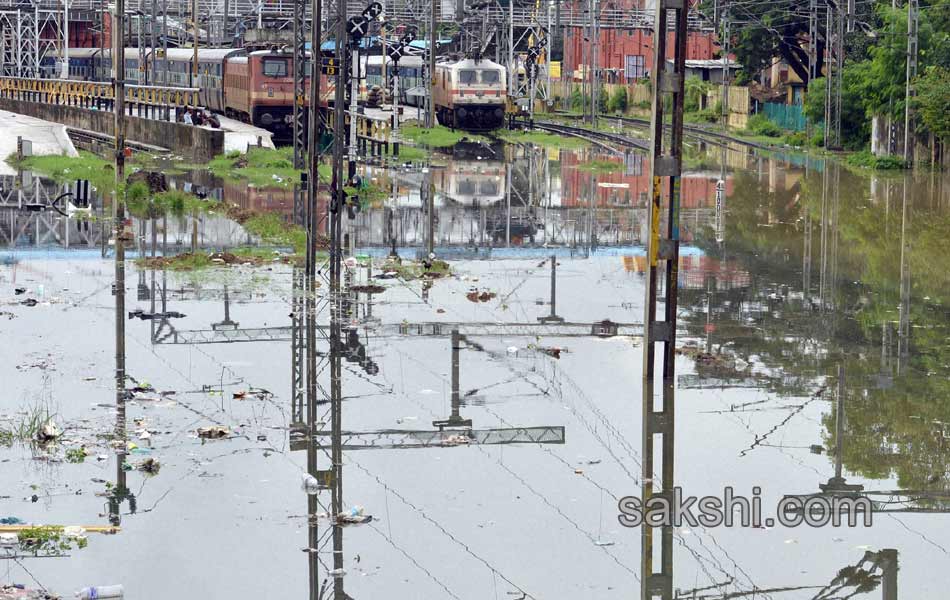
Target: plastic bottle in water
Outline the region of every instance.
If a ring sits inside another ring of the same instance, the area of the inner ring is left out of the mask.
[[[87,600],[108,599],[123,598],[124,594],[122,585],[108,585],[104,586],[85,587],[74,595],[80,600]]]

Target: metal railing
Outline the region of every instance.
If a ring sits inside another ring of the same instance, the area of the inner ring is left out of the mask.
[[[113,84],[106,82],[99,82],[11,77],[0,77],[0,97],[5,98],[47,104],[101,110],[113,110],[115,95]],[[125,85],[125,101],[130,115],[165,120],[177,120],[184,108],[198,106],[198,88],[190,88],[138,85]]]

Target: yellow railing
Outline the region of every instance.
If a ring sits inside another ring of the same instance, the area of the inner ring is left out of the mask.
[[[111,102],[114,98],[114,88],[110,82],[94,82],[54,79],[36,79],[12,77],[0,77],[0,95],[7,97],[18,97],[29,96],[34,100],[52,104],[75,105],[83,105],[95,100]],[[198,88],[191,88],[133,85],[126,85],[125,90],[125,101],[130,104],[160,106],[184,107],[198,105]]]

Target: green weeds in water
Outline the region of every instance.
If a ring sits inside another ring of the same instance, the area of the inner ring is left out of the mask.
[[[86,547],[88,541],[83,537],[72,538],[64,535],[64,528],[60,526],[38,526],[20,530],[17,535],[18,541],[21,549],[33,552],[34,555],[42,555],[55,556],[64,554],[74,548],[79,549]]]
[[[112,190],[115,184],[114,167],[111,163],[89,152],[81,151],[77,157],[72,157],[64,155],[45,155],[28,157],[18,162],[15,155],[8,157],[5,161],[15,168],[33,171],[54,180],[58,183],[66,183],[81,179],[89,180],[94,187],[101,192],[106,193]]]
[[[538,131],[505,131],[497,133],[497,137],[509,143],[528,144],[550,148],[577,149],[589,146],[589,141],[576,137],[559,135]]]
[[[246,155],[234,152],[215,158],[209,162],[206,168],[214,174],[226,180],[243,180],[256,187],[269,188],[288,188],[299,181],[301,171],[293,168],[293,150],[290,146],[277,149],[261,148],[250,148]]]
[[[66,451],[64,457],[66,462],[75,464],[84,462],[86,457],[85,448],[81,447],[79,448],[71,448]]]
[[[300,226],[289,224],[279,215],[272,213],[253,214],[241,224],[247,232],[260,238],[263,243],[276,246],[292,247],[296,255],[303,255],[306,251],[306,231]]]
[[[486,141],[485,137],[458,130],[452,130],[442,126],[438,126],[428,129],[418,126],[407,126],[400,127],[399,133],[402,137],[417,144],[431,148],[445,148],[453,146],[460,142],[465,141],[475,142]]]
[[[895,170],[904,169],[906,165],[903,159],[899,157],[889,156],[878,157],[868,151],[861,151],[849,155],[846,159],[847,164],[852,166],[875,170]]]
[[[624,167],[623,163],[604,160],[590,160],[577,166],[578,169],[594,173],[609,173],[621,171]]]

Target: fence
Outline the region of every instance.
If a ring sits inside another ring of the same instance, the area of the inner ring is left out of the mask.
[[[807,126],[807,120],[804,114],[802,105],[794,104],[790,105],[769,102],[764,104],[764,110],[763,112],[768,119],[783,129],[794,131],[805,131]]]

